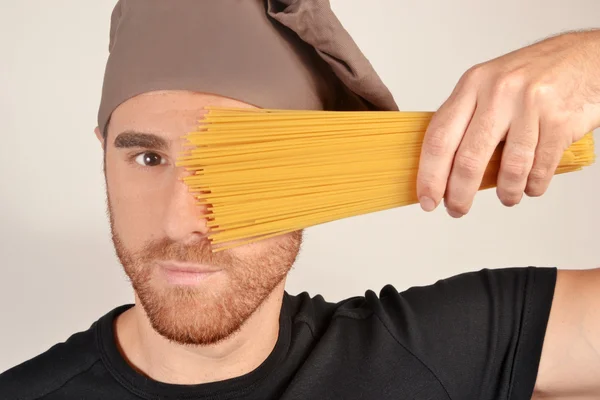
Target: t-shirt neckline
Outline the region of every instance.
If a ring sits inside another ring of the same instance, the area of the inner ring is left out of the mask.
[[[291,319],[286,295],[284,295],[279,321],[280,327],[278,338],[274,348],[267,358],[254,370],[244,375],[222,381],[199,384],[187,385],[163,383],[149,378],[139,373],[129,365],[117,347],[114,328],[114,320],[123,312],[134,306],[132,303],[120,306],[108,313],[99,320],[96,327],[96,340],[103,362],[107,369],[120,384],[136,395],[146,399],[192,398],[196,399],[209,398],[229,398],[242,396],[250,393],[256,389],[282,361],[289,348],[291,340]]]

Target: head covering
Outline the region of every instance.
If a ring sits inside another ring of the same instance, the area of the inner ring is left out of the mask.
[[[112,12],[110,30],[109,55],[106,66],[98,117],[98,127],[104,132],[113,110],[127,99],[146,92],[158,90],[186,90],[214,94],[235,99],[263,108],[311,110],[398,110],[393,97],[358,47],[333,13],[327,0],[119,0]]]

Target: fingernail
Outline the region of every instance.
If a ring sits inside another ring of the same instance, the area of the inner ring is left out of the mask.
[[[429,212],[433,211],[436,208],[436,204],[431,198],[424,196],[420,198],[420,203],[423,210]]]
[[[448,210],[447,208],[447,212],[451,217],[456,218],[460,218],[464,216],[465,215],[458,212],[452,210]]]

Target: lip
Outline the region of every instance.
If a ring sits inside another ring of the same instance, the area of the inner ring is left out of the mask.
[[[210,266],[201,264],[187,263],[172,261],[162,261],[157,262],[160,272],[168,283],[175,285],[195,285],[215,274],[221,271],[220,270]]]

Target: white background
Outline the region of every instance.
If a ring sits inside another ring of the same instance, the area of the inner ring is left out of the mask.
[[[106,214],[101,148],[93,134],[108,46],[108,28],[114,1],[39,0],[1,1],[0,16],[0,273],[0,372],[39,353],[84,328],[113,307],[132,301],[132,293],[113,252]],[[460,220],[450,219],[442,208],[430,215],[413,206],[348,219],[309,229],[303,251],[289,279],[288,289],[292,294],[305,290],[335,301],[392,283],[399,291],[465,271],[508,266],[557,266],[563,268],[589,268],[599,266],[600,168],[598,164],[582,172],[556,177],[545,197],[525,200],[514,209],[503,208],[492,190],[478,193],[472,213]],[[446,99],[459,77],[468,67],[564,30],[600,26],[600,1],[596,0],[508,0],[500,1],[332,0],[334,10],[386,82],[403,110],[434,110]]]

